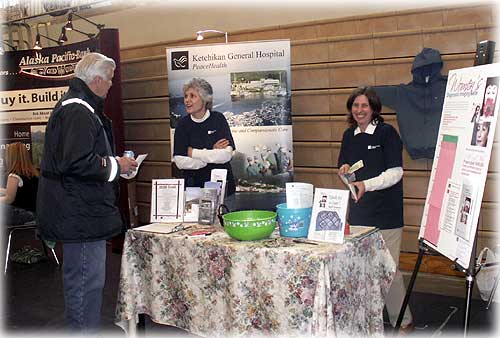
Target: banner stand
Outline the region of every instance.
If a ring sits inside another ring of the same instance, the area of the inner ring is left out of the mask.
[[[463,324],[463,332],[465,338],[468,332],[470,320],[470,308],[474,283],[475,278],[477,273],[481,267],[481,264],[476,262],[477,240],[478,229],[476,228],[469,264],[467,269],[458,264],[456,258],[453,264],[453,269],[465,273],[466,290],[465,305]],[[399,330],[407,307],[424,254],[428,253],[431,248],[425,242],[424,237],[419,237],[419,251],[417,259],[405,296],[394,330],[396,336]],[[474,66],[477,66],[492,63],[495,42],[491,41],[483,41],[478,44],[476,51]],[[496,291],[492,291],[491,299],[493,294]]]

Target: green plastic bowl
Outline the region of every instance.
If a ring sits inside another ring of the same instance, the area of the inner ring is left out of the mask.
[[[222,215],[224,228],[230,237],[238,240],[245,241],[260,240],[269,237],[274,230],[276,225],[276,219],[277,215],[276,212],[259,210],[247,210],[243,211],[239,211],[227,213]]]

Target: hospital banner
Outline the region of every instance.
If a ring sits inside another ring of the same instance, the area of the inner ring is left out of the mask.
[[[23,142],[32,155],[34,164],[38,166],[41,159],[46,124],[53,107],[68,89],[69,79],[73,76],[75,65],[85,54],[98,49],[98,41],[94,39],[82,42],[37,50],[10,51],[2,55],[2,62],[0,68],[0,81],[2,85],[0,92],[0,121],[3,131],[0,141],[0,164],[4,163],[4,150],[8,144],[15,142]]]
[[[498,90],[500,75],[500,64],[491,64],[449,71],[446,91],[436,149],[419,236],[426,244],[463,267],[468,268],[475,238],[495,132],[499,110]]]
[[[178,47],[167,49],[168,80],[172,151],[176,122],[186,115],[182,86],[192,78],[202,78],[208,81],[213,88],[213,110],[224,114],[232,132],[236,147],[231,163],[237,186],[237,191],[245,191],[276,192],[285,190],[285,183],[293,180],[293,157],[291,103],[290,40],[274,40],[268,41]]]

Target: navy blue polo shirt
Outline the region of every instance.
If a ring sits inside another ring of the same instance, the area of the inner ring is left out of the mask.
[[[197,149],[213,149],[214,144],[219,140],[223,138],[227,139],[234,150],[236,149],[234,141],[227,121],[223,114],[211,110],[209,118],[200,123],[194,122],[189,114],[177,122],[174,139],[174,156],[188,156],[188,146]],[[196,170],[182,170],[186,187],[203,187],[205,182],[210,180],[211,174],[211,170],[215,168],[223,169],[227,169],[227,196],[235,192],[235,180],[231,168],[230,161],[222,164],[209,163],[203,168]]]
[[[354,165],[359,159],[363,161],[364,167],[355,172],[357,182],[376,177],[389,168],[402,167],[402,142],[396,130],[389,124],[379,122],[373,134],[361,133],[354,135],[355,127],[348,128],[344,133],[338,161],[338,166],[345,164]],[[391,229],[403,226],[403,183],[402,178],[398,183],[386,189],[366,192],[362,198],[356,204],[350,196],[348,221],[351,225],[358,225],[375,226],[381,229]]]

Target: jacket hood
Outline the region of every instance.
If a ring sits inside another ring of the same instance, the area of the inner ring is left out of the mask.
[[[413,75],[413,82],[415,83],[424,84],[435,81],[441,77],[441,71],[443,64],[441,56],[439,51],[431,48],[424,48],[414,59],[411,71]]]

